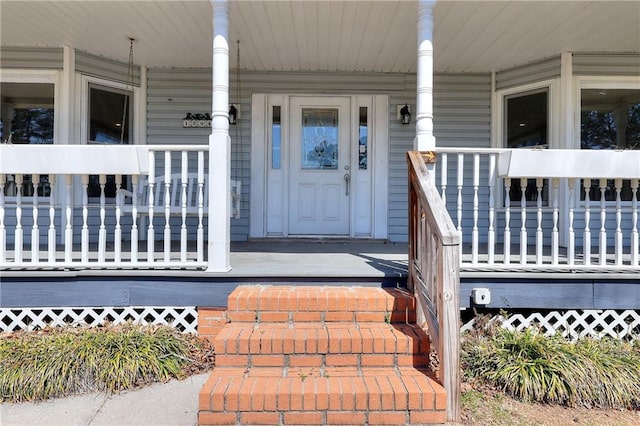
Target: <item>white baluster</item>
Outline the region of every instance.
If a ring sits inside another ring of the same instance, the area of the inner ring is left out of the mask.
[[[138,263],[138,245],[139,233],[137,221],[138,217],[138,202],[139,204],[138,195],[139,175],[132,175],[132,207],[131,214],[132,218],[131,239],[131,263]]]
[[[462,226],[462,209],[463,203],[462,192],[463,188],[464,168],[464,154],[458,154],[457,159],[457,228],[460,238],[460,251],[462,256],[463,239]]]
[[[478,264],[478,238],[479,240],[478,231],[478,204],[479,202],[478,197],[480,169],[479,161],[480,157],[478,153],[473,154],[473,217],[472,240],[472,264]]]
[[[198,187],[198,216],[197,239],[197,262],[204,262],[204,230],[203,226],[204,204],[204,151],[198,151],[198,175],[197,179]]]
[[[15,174],[16,200],[16,223],[14,241],[14,253],[15,263],[18,264],[22,263],[23,257],[23,229],[21,221],[22,219],[22,196],[23,174]]]
[[[569,239],[568,244],[568,265],[575,265],[575,239],[574,220],[575,200],[576,194],[575,196],[576,178],[569,178],[568,181],[569,193],[568,232]]]
[[[106,199],[105,195],[106,175],[102,174],[99,175],[100,197],[100,224],[99,228],[98,249],[98,262],[102,263],[105,262],[106,256],[106,227],[105,223],[106,213]]]
[[[505,198],[505,219],[504,242],[504,264],[510,264],[511,250],[510,243],[511,245],[511,232],[510,228],[511,208],[510,194],[511,182],[511,178],[504,178]]]
[[[5,215],[5,194],[6,174],[0,173],[0,264],[5,263],[6,261],[6,238]]]
[[[585,228],[583,236],[584,265],[591,265],[591,233],[590,228],[591,208],[590,191],[592,182],[590,178],[584,178],[585,204],[585,219]]]
[[[488,238],[488,262],[491,266],[495,261],[495,230],[494,226],[495,216],[495,198],[494,194],[496,182],[496,154],[490,154],[489,161],[489,175],[488,179],[489,183],[489,195]]]
[[[155,235],[153,221],[154,210],[155,176],[155,151],[149,151],[149,164],[148,187],[148,219],[149,221],[147,233],[147,262],[154,262],[155,240]]]
[[[521,218],[520,241],[520,263],[524,265],[527,263],[527,239],[526,218],[527,214],[526,209],[526,190],[528,179],[526,178],[521,178],[520,181],[521,194],[520,213]]]
[[[542,221],[543,217],[542,208],[542,200],[543,178],[538,177],[536,180],[536,200],[537,212],[536,216],[537,221],[536,234],[536,264],[541,265],[543,262],[542,258],[543,252],[543,240]]]
[[[116,222],[114,232],[114,262],[120,263],[122,258],[121,256],[122,248],[122,232],[120,220],[121,220],[122,202],[123,196],[121,192],[122,180],[122,175],[115,175],[116,193],[116,198],[115,200],[116,204],[115,208]]]
[[[186,151],[182,151],[181,160],[181,206],[182,222],[180,236],[180,258],[182,263],[186,263],[187,259],[187,228],[186,224],[187,210],[187,195],[188,173],[188,157]]]
[[[441,160],[441,197],[445,206],[446,206],[446,193],[448,174],[448,154],[443,152],[440,156]]]
[[[32,175],[33,199],[32,213],[33,221],[31,237],[31,247],[32,251],[31,256],[31,261],[34,263],[38,263],[40,259],[40,252],[39,247],[40,243],[38,221],[38,192],[40,180],[40,176],[41,175],[37,174]]]
[[[615,179],[616,203],[616,220],[615,243],[615,261],[616,265],[622,265],[623,261],[623,239],[621,227],[622,216],[621,199],[622,179]]]
[[[81,263],[88,263],[89,259],[89,238],[88,215],[88,193],[89,175],[85,174],[81,175],[82,193],[82,215],[83,221],[81,233]]]
[[[66,222],[65,229],[65,262],[70,263],[72,262],[73,239],[72,218],[72,180],[73,176],[68,173],[65,177],[66,190],[65,211]]]
[[[165,217],[164,238],[164,262],[170,262],[171,242],[171,230],[170,225],[171,203],[172,203],[171,196],[171,151],[165,151],[164,168],[165,189],[164,202]]]
[[[552,194],[552,219],[553,217],[552,234],[551,242],[552,248],[552,264],[557,266],[559,259],[559,233],[558,229],[559,213],[559,178],[551,178]]]
[[[638,193],[639,179],[631,179],[632,201],[632,220],[631,243],[631,265],[637,266],[640,261],[639,257],[639,247],[638,224]]]
[[[600,195],[600,220],[599,247],[599,261],[600,265],[606,265],[607,248],[606,217],[606,199],[605,195],[607,186],[607,179],[599,179]]]
[[[48,263],[55,263],[56,259],[56,239],[55,216],[55,204],[56,182],[56,175],[50,173],[49,177],[50,191],[49,217],[48,238]]]

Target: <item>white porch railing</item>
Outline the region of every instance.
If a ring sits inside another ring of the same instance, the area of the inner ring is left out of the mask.
[[[66,146],[0,145],[0,269],[39,268],[133,268],[142,269],[165,268],[203,268],[207,266],[204,246],[207,209],[207,175],[205,167],[209,146]]]
[[[640,152],[626,151],[526,150],[437,148],[436,184],[463,241],[462,264],[466,270],[603,270],[640,270],[638,228],[638,190],[640,174]],[[503,173],[499,173],[499,161],[509,161],[510,154],[515,151],[527,166],[522,175],[516,169],[523,166],[503,164]]]

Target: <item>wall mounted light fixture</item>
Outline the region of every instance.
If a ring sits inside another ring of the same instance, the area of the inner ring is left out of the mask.
[[[234,125],[236,125],[239,114],[237,113],[239,112],[237,108],[234,104],[231,104],[229,108],[229,124]]]
[[[410,124],[411,120],[411,116],[410,109],[407,103],[405,103],[405,104],[399,111],[399,118],[400,120],[403,125]]]

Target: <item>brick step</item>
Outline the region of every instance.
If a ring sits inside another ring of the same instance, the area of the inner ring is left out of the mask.
[[[318,287],[262,286],[239,286],[229,295],[227,315],[231,322],[310,322],[314,321],[331,322],[415,322],[415,298],[409,293],[399,289],[386,289],[374,287]]]
[[[346,365],[426,365],[429,351],[429,339],[422,329],[414,324],[363,324],[355,325],[310,323],[284,324],[265,324],[249,325],[241,323],[230,323],[214,338],[214,346],[216,354],[216,366],[248,365],[275,366],[301,365],[316,366],[335,365],[337,359],[352,359],[355,364]],[[372,364],[379,361],[383,364]]]
[[[445,390],[423,371],[411,367],[397,368],[363,368],[291,369],[282,377],[282,369],[254,367],[250,369],[238,368],[221,368],[215,367],[200,393],[199,404],[199,424],[399,424],[440,423],[446,420]]]

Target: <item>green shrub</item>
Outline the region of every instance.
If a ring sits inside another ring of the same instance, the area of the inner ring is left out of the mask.
[[[13,401],[38,400],[93,391],[115,392],[154,382],[185,377],[192,369],[206,368],[210,360],[204,353],[210,350],[205,343],[192,336],[181,334],[172,328],[164,326],[146,327],[126,325],[95,328],[77,328],[47,329],[42,331],[9,333],[0,336],[0,401]]]
[[[520,332],[501,330],[488,336],[477,334],[463,341],[462,363],[465,377],[502,390],[526,402],[541,402],[614,408],[640,408],[640,351],[630,343],[612,339],[583,339],[573,343],[566,341],[561,335],[547,336],[531,329]]]

